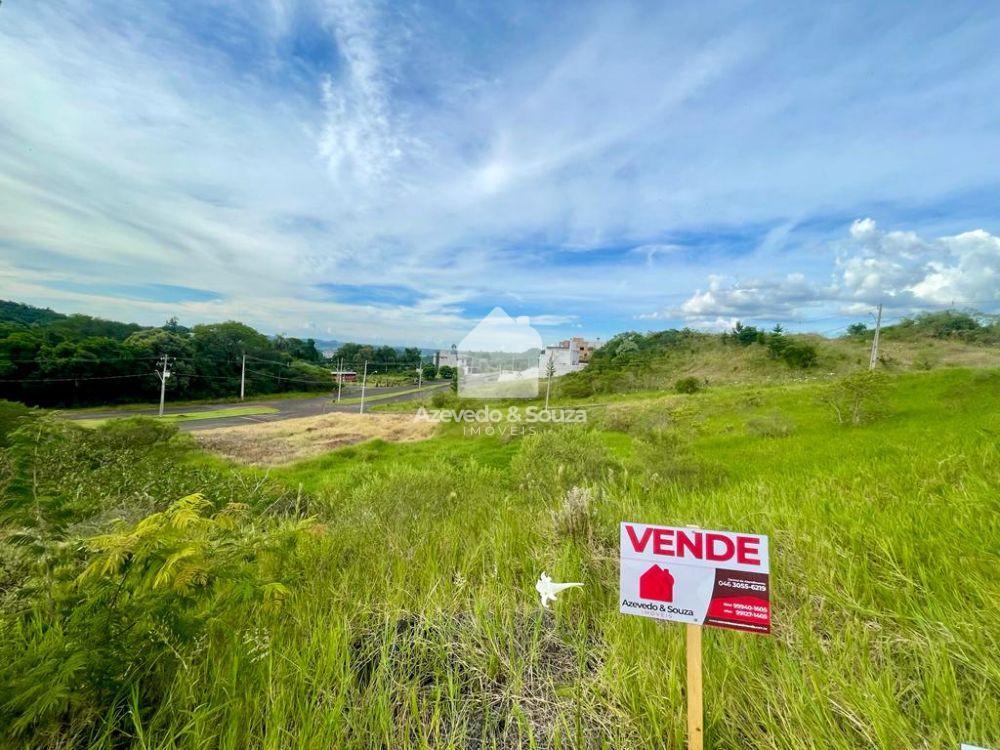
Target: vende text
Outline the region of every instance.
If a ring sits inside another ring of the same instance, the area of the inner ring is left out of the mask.
[[[666,557],[689,558],[714,562],[722,562],[734,560],[739,564],[761,566],[759,543],[759,537],[736,535],[732,538],[723,534],[693,530],[688,531],[679,529],[646,527],[640,535],[632,525],[626,524],[625,528],[631,544],[636,553],[644,553],[650,546],[652,554]]]

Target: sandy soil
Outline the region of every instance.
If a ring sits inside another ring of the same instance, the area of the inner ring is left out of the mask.
[[[426,421],[418,421],[410,414],[356,414],[332,413],[326,415],[233,427],[203,430],[193,434],[197,442],[206,449],[247,464],[266,466],[279,465],[319,455],[344,446],[375,438],[393,442],[415,441],[429,438],[434,434],[436,425]]]

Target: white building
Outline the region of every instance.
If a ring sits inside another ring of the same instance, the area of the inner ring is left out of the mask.
[[[451,350],[439,350],[435,356],[435,363],[438,368],[447,366],[457,370],[461,373],[466,374],[469,370],[469,361],[467,357],[459,353],[456,345],[452,345]]]
[[[554,376],[558,377],[572,372],[576,372],[586,367],[586,362],[581,362],[579,344],[575,338],[556,345],[546,346],[539,355],[539,377],[543,379],[547,377],[550,361],[554,369]]]

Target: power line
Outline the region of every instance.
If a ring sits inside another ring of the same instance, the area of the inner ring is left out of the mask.
[[[30,363],[53,363],[76,362],[100,363],[123,362],[158,361],[161,357],[129,357],[109,358],[103,359],[99,358],[77,357],[62,357],[54,356],[52,357],[42,357],[31,359],[7,360],[8,362],[21,364]]]
[[[79,377],[57,378],[25,379],[0,379],[0,382],[8,383],[61,382],[108,380],[130,378],[142,378],[152,376],[156,372],[148,372],[150,373],[108,376],[97,376]]]
[[[294,382],[307,383],[315,385],[323,385],[323,381],[291,378],[281,376],[254,370],[248,369],[247,372],[259,375],[261,376],[289,382]],[[332,379],[329,384],[332,388],[333,383]]]

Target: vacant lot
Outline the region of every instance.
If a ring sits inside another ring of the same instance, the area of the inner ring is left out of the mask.
[[[343,447],[375,438],[388,442],[405,442],[427,439],[435,433],[435,425],[428,422],[415,420],[412,415],[396,414],[355,414],[333,413],[327,415],[234,427],[205,430],[196,433],[196,440],[205,449],[246,464],[261,466],[274,466],[315,456]]]
[[[426,440],[390,443],[375,439],[269,470],[220,462],[197,448],[191,437],[153,420],[111,423],[93,430],[37,418],[13,434],[0,466],[4,503],[0,544],[0,747],[186,750],[264,748],[661,748],[681,750],[685,741],[684,627],[618,614],[617,525],[622,520],[750,531],[771,536],[774,635],[705,631],[706,746],[718,750],[936,750],[970,744],[1000,748],[1000,575],[996,558],[1000,529],[1000,372],[944,369],[871,381],[863,408],[854,409],[857,390],[821,383],[715,388],[692,395],[636,396],[591,411],[591,422],[520,437],[465,437],[455,425]],[[584,582],[542,611],[532,583],[544,569],[556,580]],[[314,434],[283,422],[274,425],[276,446]],[[334,435],[363,434],[342,415],[333,415]]]

